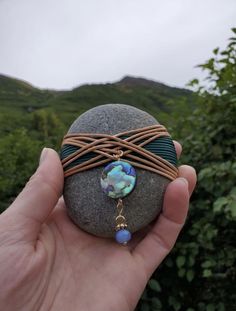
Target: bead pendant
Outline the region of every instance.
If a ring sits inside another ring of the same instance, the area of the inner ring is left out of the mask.
[[[130,231],[129,231],[126,229],[121,229],[117,231],[115,237],[116,241],[120,244],[126,245],[131,238],[131,234]]]
[[[126,245],[131,238],[131,234],[129,230],[127,230],[127,225],[125,217],[123,215],[123,203],[122,198],[129,194],[133,189],[135,185],[136,181],[136,172],[132,165],[131,166],[128,162],[122,161],[118,157],[118,160],[112,162],[105,167],[102,173],[101,180],[100,179],[102,189],[105,194],[110,197],[114,199],[118,199],[117,207],[118,215],[116,218],[116,231],[115,238],[118,244]]]
[[[106,194],[110,197],[115,199],[124,197],[130,193],[133,189],[135,185],[136,181],[136,174],[135,170],[132,165],[131,165],[127,162],[118,160],[120,161],[116,161],[112,162],[105,167],[102,173],[101,180],[101,186],[105,194]]]

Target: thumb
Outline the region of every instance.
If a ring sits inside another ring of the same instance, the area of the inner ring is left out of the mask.
[[[39,231],[42,223],[44,222],[55,206],[58,200],[62,194],[64,178],[63,169],[58,154],[52,149],[48,148],[44,148],[41,154],[39,166],[34,174],[27,183],[25,187],[12,204],[5,212],[18,223],[25,220],[29,221],[28,224],[34,226],[35,231]]]

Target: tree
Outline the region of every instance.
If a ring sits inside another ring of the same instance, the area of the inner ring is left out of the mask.
[[[40,142],[30,137],[29,133],[25,128],[20,128],[20,129],[13,131],[6,136],[0,139],[0,190],[1,188],[0,197],[0,211],[3,211],[15,197],[19,192],[23,188],[24,184],[33,172],[36,167],[42,145]]]
[[[34,135],[35,138],[39,139],[44,142],[44,144],[48,146],[59,147],[59,143],[60,143],[65,132],[65,127],[64,125],[54,112],[42,109],[34,112],[32,115],[30,126],[31,130]]]

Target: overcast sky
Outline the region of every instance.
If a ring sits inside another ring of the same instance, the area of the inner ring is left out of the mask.
[[[44,88],[66,89],[85,83],[111,82],[118,80],[126,75],[140,76],[160,81],[173,86],[183,87],[191,79],[200,75],[199,71],[193,67],[209,58],[213,49],[218,46],[225,47],[228,39],[231,35],[230,28],[236,27],[236,0],[98,0],[0,0],[0,73],[26,80],[36,86]]]

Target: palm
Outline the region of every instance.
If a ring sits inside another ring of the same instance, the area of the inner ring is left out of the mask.
[[[64,210],[57,210],[51,218],[49,225],[52,229],[55,240],[55,244],[59,250],[55,253],[54,262],[58,262],[58,271],[56,271],[57,277],[60,275],[61,286],[54,303],[55,303],[55,311],[64,301],[67,296],[69,306],[71,302],[71,310],[90,310],[96,301],[96,310],[105,310],[109,306],[108,310],[132,310],[137,302],[137,298],[141,295],[148,277],[145,272],[140,269],[139,264],[128,248],[117,245],[113,240],[94,237],[75,227],[67,217]],[[90,295],[85,294],[90,291]],[[104,296],[107,298],[104,302]],[[54,283],[51,287],[55,287]],[[87,297],[84,301],[83,297]]]
[[[0,271],[1,275],[0,284],[0,306],[6,310],[57,310],[89,310],[133,310],[149,278],[155,269],[172,248],[186,216],[189,194],[183,182],[175,181],[168,187],[165,198],[163,212],[156,223],[147,235],[135,235],[132,243],[129,248],[118,245],[111,239],[98,238],[84,232],[74,225],[67,216],[63,201],[61,199],[52,213],[51,211],[61,192],[62,182],[62,173],[59,160],[55,159],[55,154],[51,154],[51,160],[40,167],[39,171],[22,193],[13,204],[0,218]],[[185,168],[180,173],[189,180],[189,190],[192,191],[195,181],[194,173],[189,177]],[[57,176],[47,174],[49,166]],[[47,184],[39,188],[39,180],[41,185]],[[36,205],[32,209],[32,204]],[[175,204],[175,209],[171,208]]]

